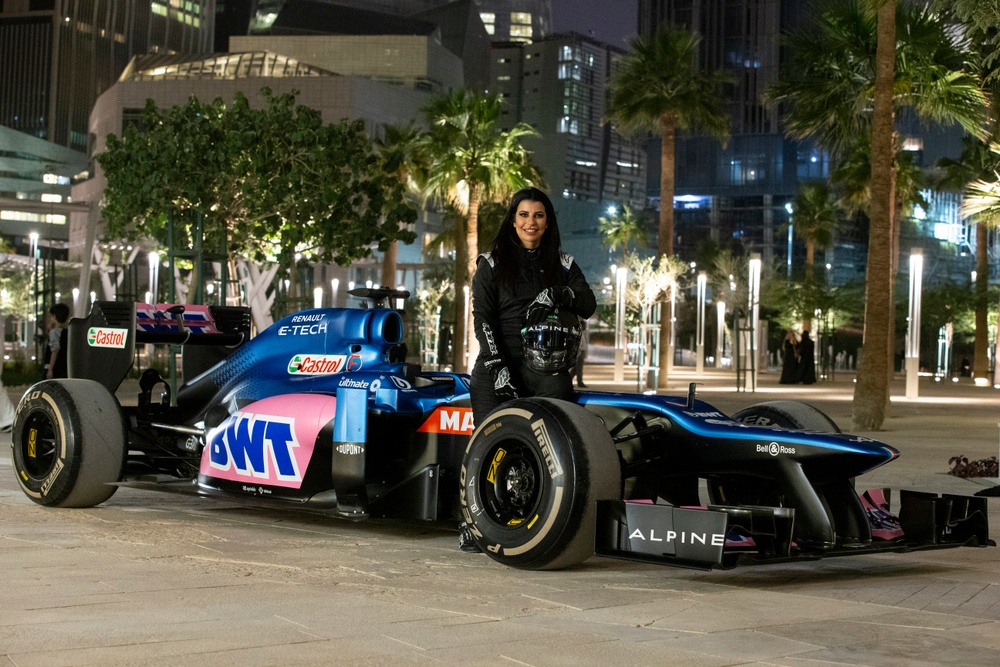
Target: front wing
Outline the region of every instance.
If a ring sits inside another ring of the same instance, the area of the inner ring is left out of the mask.
[[[888,503],[865,503],[874,538],[868,542],[846,543],[825,549],[801,549],[792,539],[796,511],[792,508],[752,506],[713,506],[697,508],[629,501],[598,501],[596,553],[606,556],[699,569],[730,568],[744,564],[809,560],[827,557],[936,549],[963,546],[984,546],[996,544],[989,539],[986,498],[951,495],[939,495],[903,490],[901,494],[898,518],[888,512]],[[866,498],[888,498],[888,490],[865,493]]]

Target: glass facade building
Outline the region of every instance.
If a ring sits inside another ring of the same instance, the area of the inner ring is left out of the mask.
[[[638,27],[640,36],[648,39],[664,25],[679,25],[697,30],[703,38],[698,62],[703,68],[724,69],[732,76],[730,103],[731,137],[725,149],[713,139],[680,135],[676,148],[676,225],[679,251],[688,257],[708,238],[722,245],[735,242],[761,253],[770,262],[803,266],[805,247],[798,239],[788,246],[786,225],[792,219],[791,202],[801,183],[830,177],[831,157],[809,142],[785,138],[779,113],[761,104],[761,94],[776,80],[789,55],[782,43],[782,34],[808,27],[813,4],[789,0],[639,0]],[[959,198],[926,192],[930,207],[903,225],[902,247],[925,246],[925,255],[940,257],[943,263],[937,277],[967,278],[974,236],[957,217]],[[961,154],[961,131],[926,126],[902,114],[896,121],[904,150],[909,150],[916,166],[931,169],[941,157]],[[868,230],[863,219],[856,217],[840,228],[835,245],[816,260],[830,265],[831,277],[835,284],[864,279]],[[653,193],[658,191],[659,163],[650,159],[648,188]],[[650,152],[659,154],[658,140]]]
[[[86,151],[88,147],[87,127],[90,110],[98,96],[115,82],[133,55],[148,52],[209,53],[212,49],[215,0],[46,0],[4,0],[0,5],[0,124],[74,150]]]
[[[501,123],[506,129],[522,121],[535,128],[542,137],[525,142],[534,151],[533,160],[540,170],[557,212],[564,249],[572,253],[587,275],[596,279],[608,269],[609,256],[597,231],[600,217],[606,215],[609,206],[627,204],[640,212],[646,205],[646,140],[623,137],[604,121],[608,79],[623,51],[589,37],[571,33],[552,36],[530,44],[511,42],[494,44],[490,91],[500,94],[504,101]]]

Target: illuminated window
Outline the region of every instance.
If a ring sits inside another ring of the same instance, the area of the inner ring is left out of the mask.
[[[157,15],[166,17],[168,12],[167,7],[160,3],[155,2],[151,3],[151,12]]]
[[[575,64],[562,63],[558,65],[557,74],[558,79],[563,80],[569,79],[578,80],[582,79],[579,66]]]
[[[510,29],[510,39],[513,41],[519,41],[530,42],[533,36],[532,23],[532,15],[528,12],[511,12],[510,19],[511,26]]]
[[[38,214],[19,211],[0,210],[0,220],[17,221],[21,222],[40,223],[62,225],[66,224],[66,216],[57,214]]]
[[[532,26],[528,25],[511,25],[510,32],[510,37],[512,41],[530,41],[533,35]]]
[[[579,121],[568,116],[564,116],[559,119],[557,130],[558,133],[567,133],[575,135],[579,135]]]
[[[489,12],[481,12],[480,15],[487,33],[491,36],[495,34],[495,13]]]

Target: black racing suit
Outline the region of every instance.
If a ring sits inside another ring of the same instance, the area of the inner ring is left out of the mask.
[[[538,250],[520,249],[518,257],[519,265],[518,277],[513,289],[498,284],[494,278],[493,263],[489,254],[480,255],[477,264],[477,270],[472,283],[472,307],[475,334],[480,347],[480,354],[472,371],[471,400],[475,423],[480,424],[487,415],[503,401],[494,393],[494,378],[482,363],[485,356],[499,354],[509,369],[512,383],[520,397],[541,396],[571,400],[573,395],[572,382],[568,369],[552,375],[537,373],[523,367],[520,331],[524,327],[527,308],[546,285],[542,279],[542,270]],[[561,257],[562,272],[550,283],[555,286],[565,285],[571,288],[574,294],[570,310],[584,319],[588,318],[596,311],[596,299],[582,272],[571,256],[563,253]]]

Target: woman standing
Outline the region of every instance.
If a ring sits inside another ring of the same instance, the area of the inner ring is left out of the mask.
[[[570,255],[561,252],[559,231],[553,206],[547,195],[534,187],[515,192],[490,251],[479,257],[472,287],[474,330],[481,350],[472,372],[471,401],[475,422],[479,423],[500,404],[517,397],[540,396],[569,400],[573,397],[572,382],[569,370],[576,358],[570,359],[565,368],[552,372],[539,372],[523,363],[522,331],[526,326],[538,324],[557,311],[586,319],[596,311],[596,299],[581,270]]]
[[[781,384],[794,384],[797,382],[799,353],[798,348],[798,340],[794,331],[789,329],[783,342],[782,347],[783,359],[781,376],[779,382]]]

